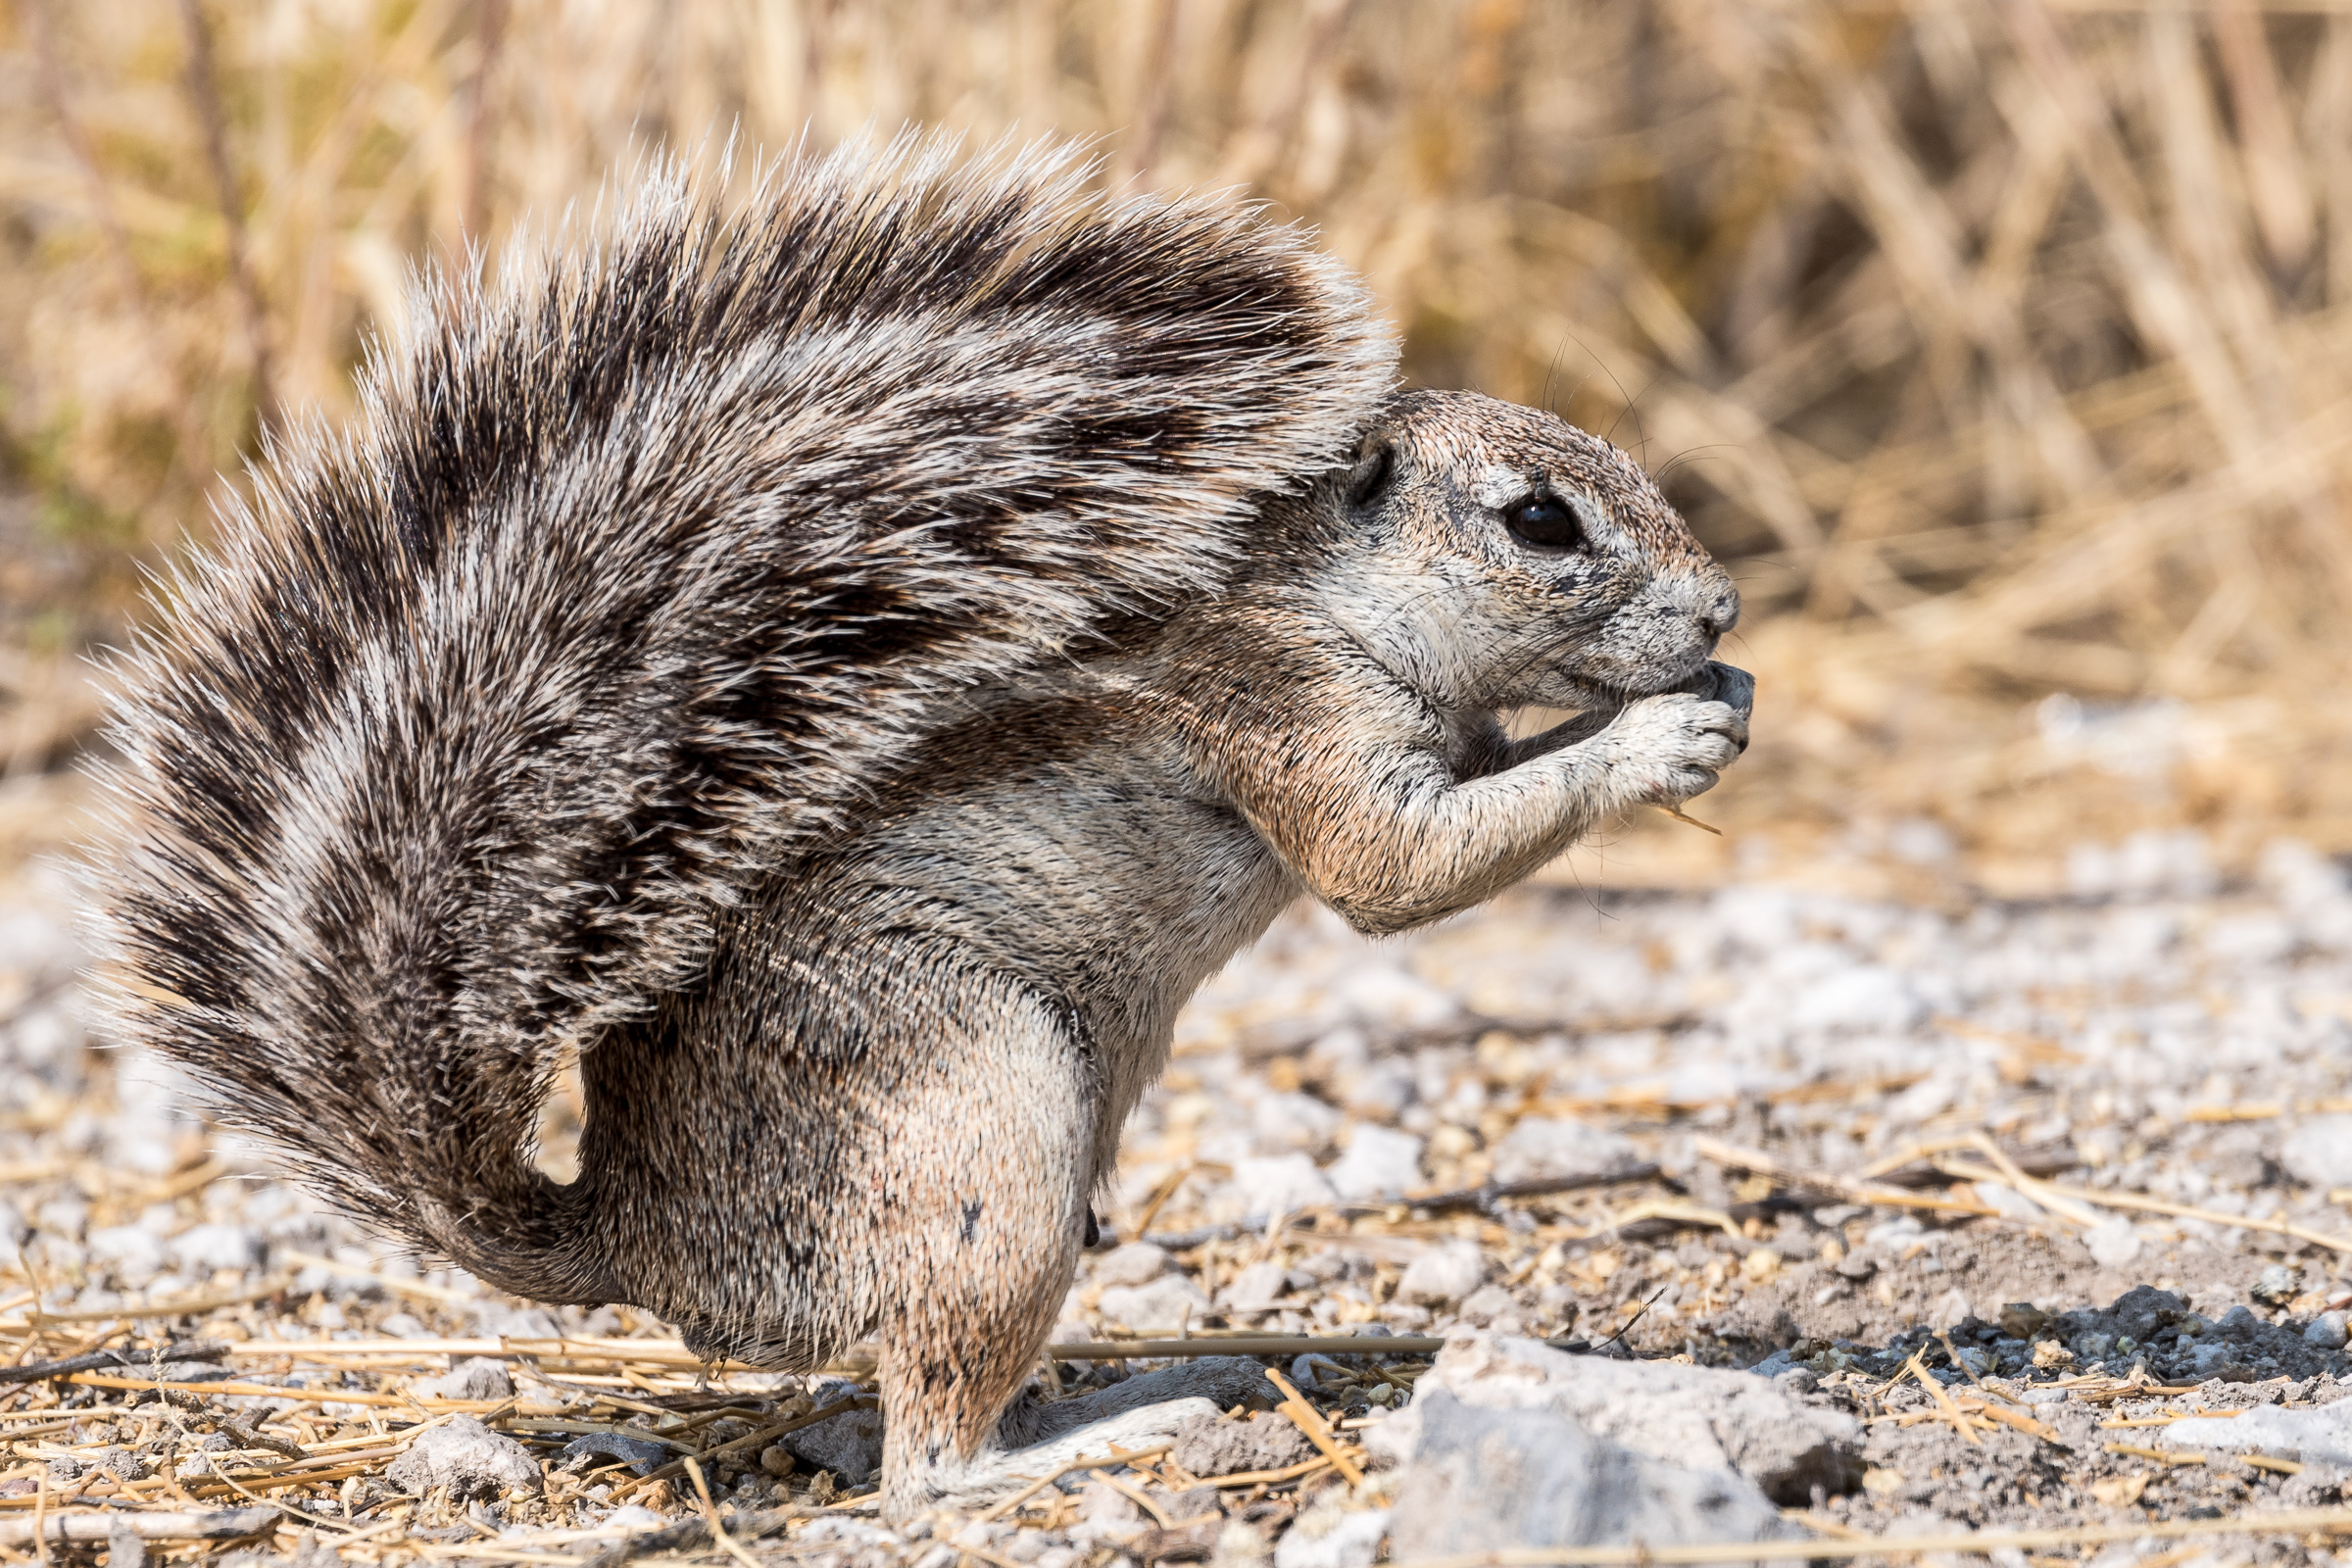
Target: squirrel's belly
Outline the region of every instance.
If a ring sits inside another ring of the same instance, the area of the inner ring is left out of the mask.
[[[1163,1051],[1177,1011],[1201,982],[1256,937],[1300,891],[1295,877],[1236,810],[1184,794],[1171,780],[1136,777],[1133,770],[1086,777],[1064,767],[1046,779],[1017,777],[956,793],[907,812],[861,844],[849,876],[867,891],[850,906],[898,928],[916,923],[1051,991],[1086,1016],[1101,1045]]]

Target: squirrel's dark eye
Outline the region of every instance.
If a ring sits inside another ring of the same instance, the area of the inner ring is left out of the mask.
[[[1561,501],[1550,498],[1538,498],[1516,504],[1505,513],[1505,525],[1512,536],[1522,544],[1548,549],[1574,548],[1586,542],[1584,531],[1570,508]]]

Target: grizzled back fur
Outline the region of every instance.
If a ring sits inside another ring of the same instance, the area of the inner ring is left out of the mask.
[[[1217,587],[1264,500],[1338,463],[1393,379],[1393,350],[1354,281],[1300,235],[1215,201],[1093,195],[1073,154],[1042,148],[961,164],[949,143],[904,138],[890,146],[788,163],[730,220],[674,173],[655,177],[604,241],[572,257],[517,253],[501,283],[434,282],[416,339],[369,369],[359,429],[295,434],[256,478],[257,499],[165,583],[162,626],[125,658],[111,782],[136,822],[129,847],[96,871],[123,1031],[193,1069],[223,1116],[285,1147],[332,1198],[513,1290],[552,1299],[604,1297],[600,1260],[567,1252],[565,1194],[529,1168],[527,1147],[558,1050],[694,985],[711,962],[716,914],[747,885],[856,815],[864,786],[961,692]]]

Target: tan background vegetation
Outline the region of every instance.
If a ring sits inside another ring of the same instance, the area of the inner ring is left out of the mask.
[[[13,0],[0,46],[0,747],[12,776],[32,778],[74,753],[93,712],[74,656],[135,612],[135,569],[192,531],[275,426],[349,416],[352,372],[371,338],[402,330],[404,276],[554,220],[658,148],[744,183],[756,155],[922,122],[988,138],[1049,132],[1099,138],[1107,182],[1235,185],[1321,228],[1402,326],[1412,377],[1548,405],[1639,451],[1743,580],[1751,618],[1732,656],[1765,677],[1759,755],[1709,814],[1827,842],[1906,817],[1938,818],[1993,879],[2028,887],[2066,839],[2186,820],[2242,854],[2279,824],[2352,847],[2342,610],[2352,599],[2352,14],[2257,5],[1521,0]]]

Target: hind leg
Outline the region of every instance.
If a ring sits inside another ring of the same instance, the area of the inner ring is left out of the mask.
[[[869,1331],[879,1339],[885,1422],[884,1507],[893,1518],[1001,1494],[1061,1458],[1150,1445],[1205,1403],[1145,1406],[1203,1390],[1225,1407],[1255,1369],[1184,1368],[1046,1407],[1014,1404],[1071,1282],[1109,1107],[1090,1053],[1061,1013],[1027,988],[937,941],[899,936],[832,947],[823,986],[788,989],[757,949],[738,950],[708,988],[602,1040],[584,1060],[591,1111],[582,1145],[581,1210],[600,1228],[593,1250],[621,1274],[617,1296],[663,1314],[697,1350],[789,1369],[816,1365]]]
[[[1262,1390],[1262,1378],[1247,1362],[1184,1367],[1046,1407],[1014,1403],[1072,1281],[1092,1182],[1099,1089],[1088,1054],[1055,1010],[1004,976],[982,975],[932,998],[938,1012],[919,1022],[938,1045],[901,1074],[887,1102],[872,1104],[874,1160],[865,1174],[891,1229],[873,1254],[891,1274],[880,1329],[885,1515],[903,1519],[943,1504],[969,1505],[1000,1496],[1068,1460],[1164,1442],[1183,1419]]]

